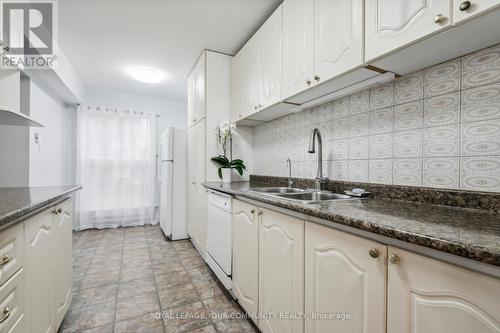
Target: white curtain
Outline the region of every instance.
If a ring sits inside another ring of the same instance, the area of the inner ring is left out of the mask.
[[[122,226],[132,226],[157,223],[153,220],[155,203],[156,171],[156,116],[148,113],[102,107],[85,106],[78,107],[78,128],[77,175],[78,183],[84,187],[79,193],[77,213],[79,220],[76,229],[80,230],[92,228],[114,228]]]

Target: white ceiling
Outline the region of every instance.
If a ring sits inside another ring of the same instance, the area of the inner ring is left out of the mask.
[[[78,74],[84,85],[96,89],[108,89],[142,95],[183,100],[187,98],[187,76],[201,52],[205,48],[233,55],[279,4],[282,0],[64,0],[59,2],[59,44]],[[163,83],[154,85],[141,83],[131,78],[127,73],[127,69],[135,66],[152,67],[165,73],[169,77]]]

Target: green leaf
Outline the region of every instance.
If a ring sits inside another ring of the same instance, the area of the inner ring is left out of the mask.
[[[222,178],[222,168],[218,168],[218,175],[221,180]]]
[[[230,165],[230,164],[227,158],[223,158],[220,156],[216,157],[212,157],[211,160],[215,163],[219,165],[221,167],[229,167]]]
[[[240,175],[241,177],[243,174],[243,168],[242,168],[238,166],[233,166],[232,168],[237,170],[237,171]]]

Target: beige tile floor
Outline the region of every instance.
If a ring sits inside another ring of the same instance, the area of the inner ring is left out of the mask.
[[[58,332],[98,333],[119,332],[141,333],[172,332],[227,332],[242,333],[259,331],[247,320],[241,317],[244,313],[237,303],[233,301],[189,241],[170,242],[165,239],[158,226],[147,226],[102,230],[91,230],[74,233],[74,253],[73,302]],[[232,314],[236,319],[221,318],[224,314]]]

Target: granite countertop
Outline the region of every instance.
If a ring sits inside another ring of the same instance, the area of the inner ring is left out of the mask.
[[[69,196],[72,193],[83,188],[78,185],[69,185],[67,186],[37,187],[26,187],[4,188],[0,188],[0,228],[14,221],[20,221],[25,216],[36,210]]]
[[[243,190],[251,186],[249,182],[237,182],[229,184],[214,183],[203,183],[207,188],[246,198],[320,218],[324,220],[349,226],[366,231],[471,259],[496,266],[500,266],[500,214],[486,211],[403,201],[371,198],[328,202],[317,204],[299,204],[288,200],[250,192]],[[251,183],[253,187],[266,185]]]

